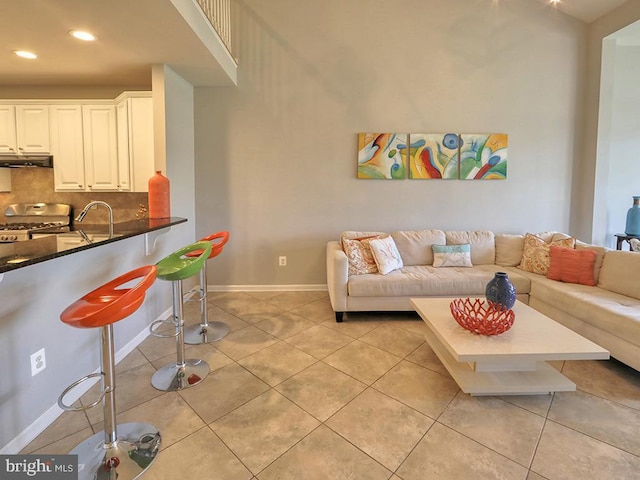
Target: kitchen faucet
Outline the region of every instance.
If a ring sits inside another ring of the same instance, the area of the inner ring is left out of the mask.
[[[113,238],[113,227],[114,223],[112,207],[108,203],[101,201],[92,201],[87,204],[81,212],[74,220],[81,223],[88,212],[91,208],[95,208],[99,205],[103,206],[107,208],[109,212],[109,238]]]

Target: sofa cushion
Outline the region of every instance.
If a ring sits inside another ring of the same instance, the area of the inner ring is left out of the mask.
[[[559,282],[540,276],[531,285],[531,297],[540,299],[544,302],[581,320],[599,329],[640,346],[640,300],[599,287]]]
[[[495,234],[495,264],[503,266],[518,266],[521,262],[524,246],[524,235],[504,234]]]
[[[547,243],[544,239],[532,234],[525,234],[523,254],[520,264],[517,268],[529,272],[536,273],[542,275],[546,275],[549,268],[549,249],[551,245],[555,246],[569,248],[574,248],[575,244],[575,238],[571,237],[554,241]]]
[[[403,266],[403,263],[394,241],[392,237],[388,236],[382,238],[369,240],[369,245],[379,272],[383,275],[385,275]]]
[[[493,232],[489,231],[446,231],[446,245],[471,244],[471,261],[473,265],[489,265],[495,263],[495,240]]]
[[[592,286],[596,285],[594,278],[594,266],[597,254],[594,250],[586,249],[579,250],[567,248],[558,247],[551,245],[549,250],[550,258],[550,266],[547,274],[547,278],[563,282],[574,283]]]
[[[640,300],[640,255],[635,252],[611,250],[605,253],[598,283],[599,287]]]
[[[436,268],[432,266],[406,266],[387,275],[372,274],[349,277],[348,292],[349,296],[368,297],[411,296],[468,296],[479,297],[484,296],[487,284],[502,267],[494,265],[483,265],[470,268]],[[531,284],[529,279],[515,272],[510,272],[509,277],[516,288],[518,294],[525,294],[529,292]]]
[[[432,249],[434,254],[434,258],[433,267],[437,268],[442,267],[472,267],[471,258],[471,249],[470,244],[463,244],[459,245],[432,245]]]
[[[431,246],[434,244],[445,244],[446,240],[444,231],[435,229],[430,230],[420,230],[398,231],[391,233],[405,266],[420,265],[429,265],[433,264],[433,254]]]
[[[588,249],[596,252],[596,259],[594,265],[594,279],[597,285],[599,277],[601,268],[605,253],[611,250],[607,248],[600,246],[588,244],[579,240],[576,240],[576,244],[575,246],[576,250]]]

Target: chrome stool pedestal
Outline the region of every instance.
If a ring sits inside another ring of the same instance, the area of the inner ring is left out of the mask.
[[[211,250],[211,244],[204,242],[198,242],[180,250],[158,262],[158,279],[172,281],[173,295],[173,316],[172,321],[158,320],[152,323],[150,328],[153,335],[160,337],[176,337],[176,362],[164,366],[154,373],[151,380],[152,386],[158,390],[167,391],[174,391],[186,389],[196,385],[206,378],[210,370],[208,365],[204,360],[196,359],[185,359],[184,323],[183,306],[184,297],[183,295],[182,280],[194,275],[197,271],[201,271]],[[173,323],[176,332],[170,335],[157,334],[153,328],[160,323]],[[197,250],[201,253],[196,257],[187,254]]]
[[[195,300],[185,300],[188,302],[200,302],[200,324],[187,325],[184,329],[184,339],[185,343],[195,345],[218,341],[223,338],[229,333],[230,329],[228,325],[222,322],[217,321],[209,322],[208,317],[207,290],[207,262],[205,261],[199,275],[199,286],[196,291],[198,296]],[[229,238],[229,233],[225,231],[221,231],[198,240],[209,242],[217,239],[221,239],[218,243],[211,243],[212,247],[208,259],[218,256],[222,251]]]
[[[184,328],[184,341],[188,344],[200,344],[212,342],[220,340],[228,334],[230,330],[229,325],[218,321],[210,322],[208,320],[207,289],[206,262],[205,262],[199,276],[200,281],[199,288],[197,292],[198,298],[195,300],[187,300],[187,302],[191,301],[200,303],[200,313],[201,323],[189,325]]]
[[[109,479],[130,480],[139,478],[155,460],[160,450],[161,436],[157,428],[147,423],[127,423],[116,425],[115,374],[115,366],[112,323],[101,325],[101,373],[88,375],[68,386],[58,398],[58,405],[65,411],[83,411],[102,403],[104,420],[104,430],[90,437],[79,444],[69,453],[78,455],[78,480]],[[64,397],[79,384],[96,377],[101,377],[102,390],[99,399],[85,406],[75,407],[64,404]],[[107,312],[109,306],[101,312],[96,312],[95,317],[104,317],[96,322],[87,317],[80,320],[76,317],[68,321],[64,318],[69,308],[60,316],[66,323],[83,328],[89,328],[100,323],[116,321],[121,318],[113,319],[114,312]],[[70,309],[84,302],[98,306],[97,296],[89,297],[98,289],[74,304]],[[135,305],[135,299],[126,301],[123,310],[136,310],[142,301]],[[112,299],[107,292],[103,291],[104,304],[109,303]],[[153,270],[151,281],[155,280],[155,266]],[[118,300],[110,302],[116,304]]]

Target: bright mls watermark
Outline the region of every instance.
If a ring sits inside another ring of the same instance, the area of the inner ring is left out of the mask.
[[[78,459],[77,455],[0,455],[0,479],[5,480],[78,480]]]

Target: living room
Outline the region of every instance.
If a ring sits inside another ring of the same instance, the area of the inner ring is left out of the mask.
[[[326,297],[325,245],[344,230],[483,229],[506,233],[562,231],[589,242],[608,231],[609,219],[621,231],[626,210],[606,212],[606,206],[597,202],[597,149],[601,39],[640,18],[640,6],[632,0],[592,23],[581,21],[535,0],[410,0],[395,2],[338,1],[314,2],[237,0],[236,4],[238,79],[237,87],[195,87],[168,70],[169,86],[178,94],[168,102],[167,174],[172,185],[172,214],[189,218],[189,224],[162,246],[164,254],[211,231],[226,230],[232,234],[224,253],[209,266],[209,286],[218,291],[212,301],[215,312],[237,328],[258,322],[259,314],[293,312],[327,331],[336,328]],[[362,132],[451,132],[503,132],[510,136],[507,180],[357,180],[357,133]],[[390,348],[389,333],[399,336],[398,355],[435,372],[440,368],[421,346],[415,347],[416,319],[362,317],[364,327],[345,322],[339,342],[360,341]],[[608,410],[611,402],[625,404],[625,412],[637,410],[638,378],[621,366],[604,371],[596,361],[586,367],[575,361],[567,370],[572,379],[583,379],[578,388],[605,399],[597,414]],[[189,431],[169,432],[167,447],[177,438],[186,440],[165,453],[149,478],[170,478],[188,459],[180,455],[194,444],[225,450],[216,432],[202,426],[219,420],[195,408],[189,415]],[[554,455],[531,469],[535,448],[525,456],[514,441],[506,478],[576,478],[576,470],[553,471]],[[439,377],[432,386],[447,393],[437,398],[438,408],[417,410],[436,419],[451,402],[450,423],[468,409],[467,399]],[[636,444],[604,448],[602,457],[623,465],[622,470],[608,470],[609,464],[591,472],[617,472],[621,479],[638,464]],[[131,415],[187,415],[187,402],[174,394],[136,400],[161,403],[161,409],[122,410]],[[171,349],[148,343],[135,350],[122,369],[144,365],[143,379]],[[247,384],[221,379],[191,402],[207,410],[225,392],[240,393]],[[250,354],[211,349],[210,358],[249,377],[238,365],[248,366],[249,356],[272,345],[261,341]],[[541,417],[549,413],[550,399],[524,398],[494,411],[529,410]],[[246,466],[225,478],[269,478],[263,462],[244,459],[235,449]],[[570,444],[577,437],[548,421],[554,440],[543,444],[551,455],[560,443]],[[437,455],[453,445],[444,416],[434,429]],[[568,426],[580,434],[582,452],[598,452],[597,434]],[[405,468],[405,475],[375,471],[379,478],[424,478],[424,470]],[[383,449],[380,457],[368,454],[394,473],[397,459]],[[73,435],[79,441],[97,421],[82,419]],[[389,393],[401,387],[390,379],[377,390]],[[209,457],[203,464],[215,472],[223,464]],[[506,421],[495,441],[505,442],[502,432],[516,429]],[[381,397],[369,387],[366,400],[373,404]],[[619,424],[636,426],[634,412]],[[489,435],[478,431],[460,436],[475,439]],[[164,309],[168,302],[154,298],[156,310]],[[403,323],[402,332],[381,322]],[[132,385],[133,379],[119,383],[123,392]],[[560,404],[565,413],[575,406],[569,401]],[[619,435],[626,442],[634,437],[626,430]],[[322,441],[327,431],[323,426],[315,432]],[[290,359],[275,348],[272,357]],[[276,397],[275,387],[268,390],[268,401]],[[50,393],[57,396],[60,386],[54,383]],[[341,447],[359,444],[351,437]],[[258,452],[259,442],[244,447]],[[581,393],[580,400],[591,401],[591,396]],[[301,465],[312,461],[313,451]],[[610,246],[613,237],[602,237]],[[500,450],[489,442],[488,450]]]

